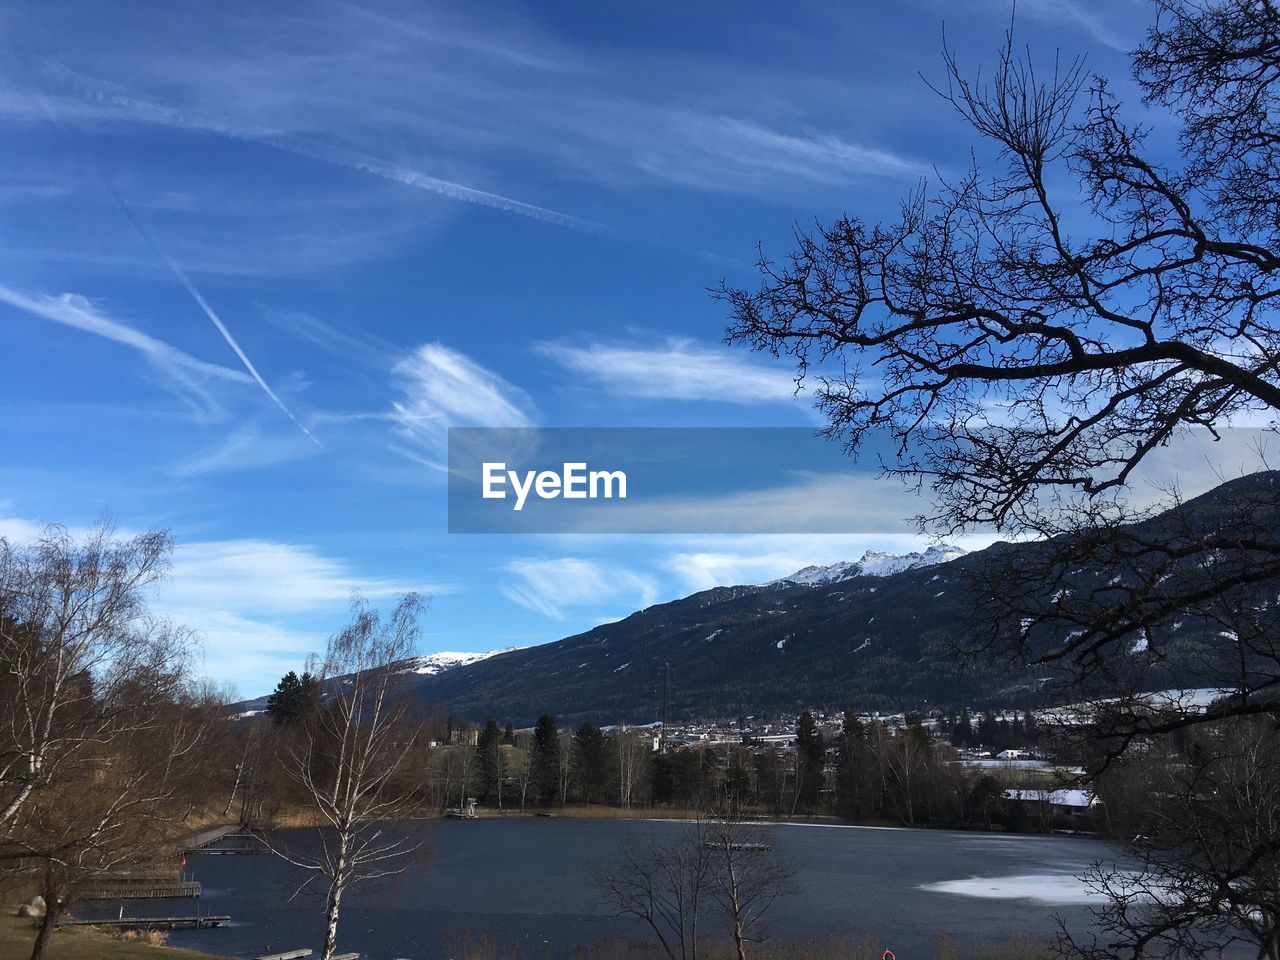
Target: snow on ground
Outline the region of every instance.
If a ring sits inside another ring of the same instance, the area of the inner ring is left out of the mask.
[[[1137,698],[1151,709],[1159,712],[1189,714],[1203,713],[1213,702],[1236,693],[1232,688],[1207,688],[1168,689],[1137,694]],[[1047,708],[1035,711],[1037,718],[1045,722],[1070,726],[1089,722],[1100,709],[1118,701],[1112,697],[1093,704],[1076,703]]]
[[[996,877],[973,877],[920,885],[920,889],[932,892],[984,899],[1027,900],[1048,905],[1094,904],[1101,896],[1088,888],[1084,882],[1073,874],[1026,874]]]
[[[1066,788],[1053,790],[1035,789],[1020,789],[1014,788],[1004,790],[1004,798],[1014,800],[1050,804],[1075,808],[1086,808],[1093,805],[1095,795],[1089,790]]]

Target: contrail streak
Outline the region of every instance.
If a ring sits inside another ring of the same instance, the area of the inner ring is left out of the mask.
[[[99,173],[99,180],[114,199],[120,210],[133,228],[156,255],[162,260],[217,329],[239,358],[247,371],[271,400],[298,428],[309,439],[319,447],[324,446],[298,419],[266,382],[217,314],[181,268],[156,242],[133,215],[123,198],[110,182]],[[51,121],[65,128],[65,124],[60,122],[43,98],[37,91],[37,101],[41,109]]]
[[[240,359],[246,369],[266,394],[285,415],[317,446],[323,446],[320,442],[298,419],[266,382],[217,314],[190,280],[178,264],[165,254],[160,254],[176,277],[214,325]]]
[[[358,151],[273,129],[239,127],[232,123],[191,113],[155,99],[137,95],[125,88],[77,72],[52,61],[45,67],[97,103],[130,113],[137,122],[206,133],[257,144],[381,178],[457,200],[485,206],[563,227],[595,233],[607,232],[602,224],[559,211],[413,170]]]
[[[307,437],[318,446],[324,445],[310,432],[284,403],[263,378],[216,312],[177,263],[159,246],[133,215],[124,200],[110,184],[106,182],[107,189],[111,192],[124,216],[157,256],[166,264],[175,277],[205,314],[239,358],[246,370],[270,399],[298,428]]]

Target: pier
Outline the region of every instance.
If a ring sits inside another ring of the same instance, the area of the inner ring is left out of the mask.
[[[108,927],[118,929],[199,929],[217,927],[230,922],[231,917],[226,915],[208,915],[203,916],[132,918],[70,920],[59,921],[58,926],[87,926]]]
[[[180,841],[179,846],[183,854],[261,854],[269,852],[267,845],[258,837],[239,826],[222,826],[202,831]],[[213,846],[223,841],[230,841],[227,846]]]
[[[232,825],[226,825],[205,830],[183,839],[177,843],[183,853],[201,852],[207,847],[223,839],[240,832],[240,827]]]
[[[91,901],[131,899],[159,899],[198,898],[201,894],[200,882],[163,878],[138,877],[104,880],[85,886],[78,894],[80,901]]]

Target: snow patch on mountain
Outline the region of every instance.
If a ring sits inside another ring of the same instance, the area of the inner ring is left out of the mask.
[[[409,663],[406,673],[410,672],[422,675],[435,676],[447,670],[463,666],[468,666],[499,654],[523,648],[517,647],[508,647],[484,652],[462,652],[442,651],[414,658]]]
[[[836,583],[860,576],[886,577],[909,570],[941,564],[957,559],[965,555],[967,551],[945,543],[930,546],[924,551],[897,555],[879,551],[867,551],[859,561],[842,561],[824,566],[814,565],[803,568],[789,576],[773,581],[769,585],[781,585],[788,584],[814,586]]]

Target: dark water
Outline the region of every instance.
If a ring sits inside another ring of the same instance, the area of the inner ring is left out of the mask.
[[[1112,847],[1083,839],[826,826],[774,825],[775,846],[797,865],[796,893],[776,902],[767,917],[771,935],[784,938],[868,933],[903,959],[929,956],[937,934],[955,934],[958,939],[997,940],[1009,933],[1052,936],[1057,914],[1073,926],[1087,926],[1091,914],[1073,877],[1093,861],[1114,857]],[[645,935],[638,922],[611,918],[599,904],[590,883],[590,868],[607,857],[624,835],[671,836],[681,827],[669,822],[530,818],[468,821],[444,820],[430,826],[431,862],[416,864],[402,878],[349,892],[341,915],[340,947],[376,960],[447,958],[448,931],[490,931],[502,942],[524,944],[526,956],[541,958],[547,944],[558,954],[611,935]],[[234,924],[220,929],[173,932],[170,943],[238,957],[321,945],[323,898],[320,888],[289,899],[300,881],[297,871],[273,856],[194,855],[188,865],[205,889],[201,900],[140,902],[128,911],[230,914]],[[969,881],[960,891],[925,889],[925,885]]]

